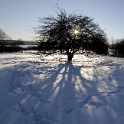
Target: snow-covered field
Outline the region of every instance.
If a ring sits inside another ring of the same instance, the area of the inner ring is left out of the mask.
[[[117,58],[106,56],[92,56],[88,57],[81,55],[75,55],[73,60],[73,64],[69,63],[65,63],[65,56],[57,56],[59,55],[45,57],[33,54],[23,53],[6,53],[0,54],[0,124],[124,124],[124,58]]]

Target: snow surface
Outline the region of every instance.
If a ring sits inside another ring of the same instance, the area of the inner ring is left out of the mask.
[[[72,63],[65,63],[66,57],[63,55],[46,56],[41,56],[32,54],[24,53],[4,53],[0,55],[0,124],[124,124],[124,62],[124,58],[117,58],[106,56],[91,56],[87,57],[83,55],[75,55]]]

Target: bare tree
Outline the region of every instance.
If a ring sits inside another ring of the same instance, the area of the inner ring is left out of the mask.
[[[10,40],[11,39],[1,28],[0,31],[0,40]]]
[[[52,49],[53,51],[60,50],[62,54],[62,52],[66,52],[66,53],[68,57],[68,61],[72,61],[72,60],[74,53],[81,49],[91,49],[91,47],[88,47],[89,43],[91,43],[95,41],[96,38],[98,42],[99,41],[103,41],[105,43],[107,42],[106,37],[106,35],[102,29],[100,29],[99,25],[93,22],[93,19],[86,16],[84,16],[81,14],[76,14],[74,13],[70,14],[65,11],[66,10],[60,9],[58,7],[57,17],[52,17],[52,16],[41,18],[39,18],[40,25],[38,26],[40,27],[35,28],[35,32],[41,42],[40,46],[40,50],[44,50],[44,49],[51,52]],[[44,41],[46,43],[41,43]],[[45,48],[42,47],[44,46]],[[98,49],[100,49],[99,47]]]

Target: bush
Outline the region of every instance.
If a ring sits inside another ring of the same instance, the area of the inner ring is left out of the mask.
[[[114,56],[119,56],[124,57],[124,39],[120,39],[122,40],[117,40],[117,42],[116,43],[112,45],[112,48],[114,52],[113,53]]]
[[[22,50],[22,48],[17,46],[10,45],[6,46],[8,45],[0,45],[0,52],[18,52]]]

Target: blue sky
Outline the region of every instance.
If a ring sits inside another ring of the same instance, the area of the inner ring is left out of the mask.
[[[35,27],[39,25],[38,21],[38,17],[44,17],[50,15],[56,16],[55,9],[54,5],[52,4],[58,3],[59,7],[64,9],[70,13],[76,11],[76,13],[81,13],[92,18],[94,18],[94,22],[98,23],[100,26],[100,28],[104,29],[106,33],[108,38],[112,38],[119,39],[124,38],[124,13],[123,15],[124,0],[0,0],[0,29],[1,29],[6,33],[14,40],[21,38],[24,40],[31,40],[33,39],[34,33],[32,33],[32,27]]]

